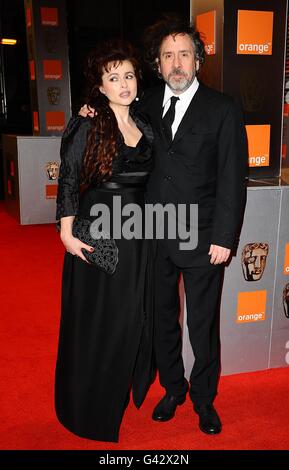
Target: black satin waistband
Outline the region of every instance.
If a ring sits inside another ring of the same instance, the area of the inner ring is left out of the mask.
[[[104,189],[120,189],[129,188],[133,189],[134,188],[139,189],[137,188],[142,188],[146,185],[145,184],[142,180],[142,182],[136,182],[136,181],[121,183],[117,182],[107,181],[108,182],[103,182],[97,186],[99,187],[97,188]]]

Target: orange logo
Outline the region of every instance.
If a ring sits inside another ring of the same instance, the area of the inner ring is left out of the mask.
[[[215,55],[215,40],[216,34],[215,36],[216,28],[216,10],[211,11],[196,16],[196,27],[200,34],[202,39],[204,42],[207,55]]]
[[[26,24],[27,28],[31,27],[32,23],[31,18],[31,10],[32,9],[28,8],[26,10]]]
[[[56,8],[52,8],[42,7],[41,10],[41,24],[47,26],[58,26],[58,9]]]
[[[46,199],[55,199],[57,196],[58,185],[56,184],[49,184],[51,185],[46,185],[45,190],[46,188]]]
[[[39,116],[37,111],[34,111],[33,114],[33,127],[34,131],[39,131]]]
[[[261,291],[245,292],[240,292],[238,295],[237,318],[236,323],[243,323],[260,321],[264,321],[266,313],[266,297],[267,293],[266,289]]]
[[[34,60],[30,60],[29,62],[30,70],[30,78],[31,80],[35,80],[35,64]]]
[[[238,10],[237,48],[237,54],[272,55],[273,19],[275,13],[268,11]]]
[[[282,144],[282,152],[281,150],[282,155],[282,159],[286,159],[287,151],[287,146],[286,144]]]
[[[10,161],[10,174],[11,176],[15,176],[15,174],[14,161]]]
[[[249,162],[249,167],[256,167],[269,166],[270,144],[270,135],[271,125],[246,125],[247,136],[248,138]]]
[[[285,247],[285,252],[284,269],[284,275],[289,275],[289,243],[287,243]]]
[[[62,79],[62,62],[59,60],[44,60],[43,63],[44,75],[44,79],[52,79],[57,80]]]
[[[49,131],[63,131],[65,126],[65,113],[61,111],[54,111],[50,112],[46,112],[46,129]]]

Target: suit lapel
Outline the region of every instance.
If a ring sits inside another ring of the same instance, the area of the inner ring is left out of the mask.
[[[188,130],[194,126],[194,124],[200,124],[200,115],[202,96],[203,92],[202,85],[200,84],[184,115],[182,120],[179,126],[172,142],[172,145],[181,139]]]
[[[203,100],[205,93],[205,88],[200,82],[198,89],[190,103],[185,113],[172,142],[169,146],[174,145],[178,141],[182,138],[187,131],[195,125],[198,127],[201,123],[201,112]],[[163,102],[164,97],[165,87],[163,86],[154,97],[153,104],[152,112],[150,113],[155,123],[154,128],[154,132],[158,133],[166,146],[168,146],[168,143],[163,130],[162,124]]]

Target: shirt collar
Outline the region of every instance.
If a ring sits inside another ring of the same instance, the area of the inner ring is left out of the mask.
[[[197,77],[195,77],[192,83],[186,91],[178,95],[175,95],[173,91],[171,90],[167,84],[166,83],[163,103],[163,107],[165,107],[168,102],[171,98],[172,96],[176,96],[181,100],[179,101],[187,102],[189,103],[193,97],[197,90],[199,86],[199,81],[198,83]]]

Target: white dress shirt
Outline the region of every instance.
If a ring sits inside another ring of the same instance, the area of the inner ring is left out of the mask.
[[[174,137],[187,109],[197,90],[199,86],[199,83],[196,77],[195,77],[192,83],[188,89],[182,93],[178,95],[174,94],[166,83],[163,104],[163,113],[162,117],[164,117],[170,106],[170,100],[173,95],[180,99],[176,102],[175,111],[175,116],[174,121],[172,125],[172,135],[174,139]]]

